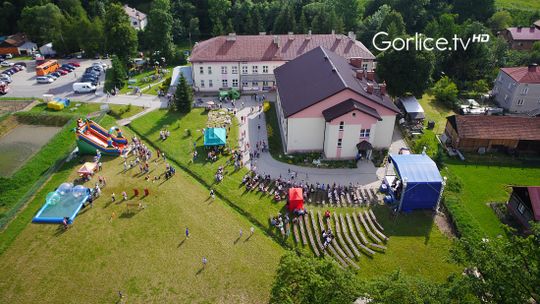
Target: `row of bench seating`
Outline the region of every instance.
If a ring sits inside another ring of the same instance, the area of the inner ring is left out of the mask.
[[[341,207],[341,206],[348,207],[369,206],[373,204],[376,204],[383,199],[379,196],[374,188],[365,188],[355,187],[352,192],[348,192],[340,196],[340,200],[329,200],[327,191],[317,190],[309,194],[306,202],[315,204],[324,205],[329,204],[329,205]]]

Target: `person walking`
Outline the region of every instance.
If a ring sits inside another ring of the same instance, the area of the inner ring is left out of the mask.
[[[116,201],[116,197],[114,191],[111,195],[111,201],[114,202]]]
[[[210,192],[210,196],[214,201],[215,197],[215,194],[213,189],[211,189]]]
[[[250,229],[250,236],[252,236],[254,234],[255,230],[253,226],[251,226]]]
[[[188,227],[186,227],[185,232],[186,239],[189,239],[189,231]]]
[[[243,230],[241,228],[239,231],[239,238],[241,238],[243,234]]]

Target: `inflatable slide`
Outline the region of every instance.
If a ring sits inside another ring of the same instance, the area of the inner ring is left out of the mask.
[[[77,122],[76,135],[77,133],[77,144],[79,149],[79,153],[84,154],[90,154],[95,155],[98,149],[102,154],[111,155],[121,155],[124,151],[128,143],[127,139],[123,137],[121,130],[117,127],[113,127],[108,131],[90,119],[83,122],[80,118]]]

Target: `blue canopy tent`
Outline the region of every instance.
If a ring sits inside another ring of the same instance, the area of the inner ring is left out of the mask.
[[[444,187],[445,182],[441,176],[435,162],[428,156],[424,154],[405,154],[401,155],[390,155],[390,161],[393,165],[397,174],[401,180],[402,184],[398,210],[401,211],[409,211],[419,209],[437,209]]]
[[[226,141],[227,137],[225,128],[207,128],[206,130],[205,128],[204,139],[204,146],[222,146],[226,145]]]

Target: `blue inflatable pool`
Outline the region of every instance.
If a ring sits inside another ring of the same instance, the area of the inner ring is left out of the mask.
[[[69,183],[62,183],[55,191],[48,194],[46,198],[46,202],[33,219],[32,222],[37,223],[62,223],[65,216],[69,218],[69,223],[72,223],[77,214],[90,196],[90,190],[82,185],[74,186]]]

